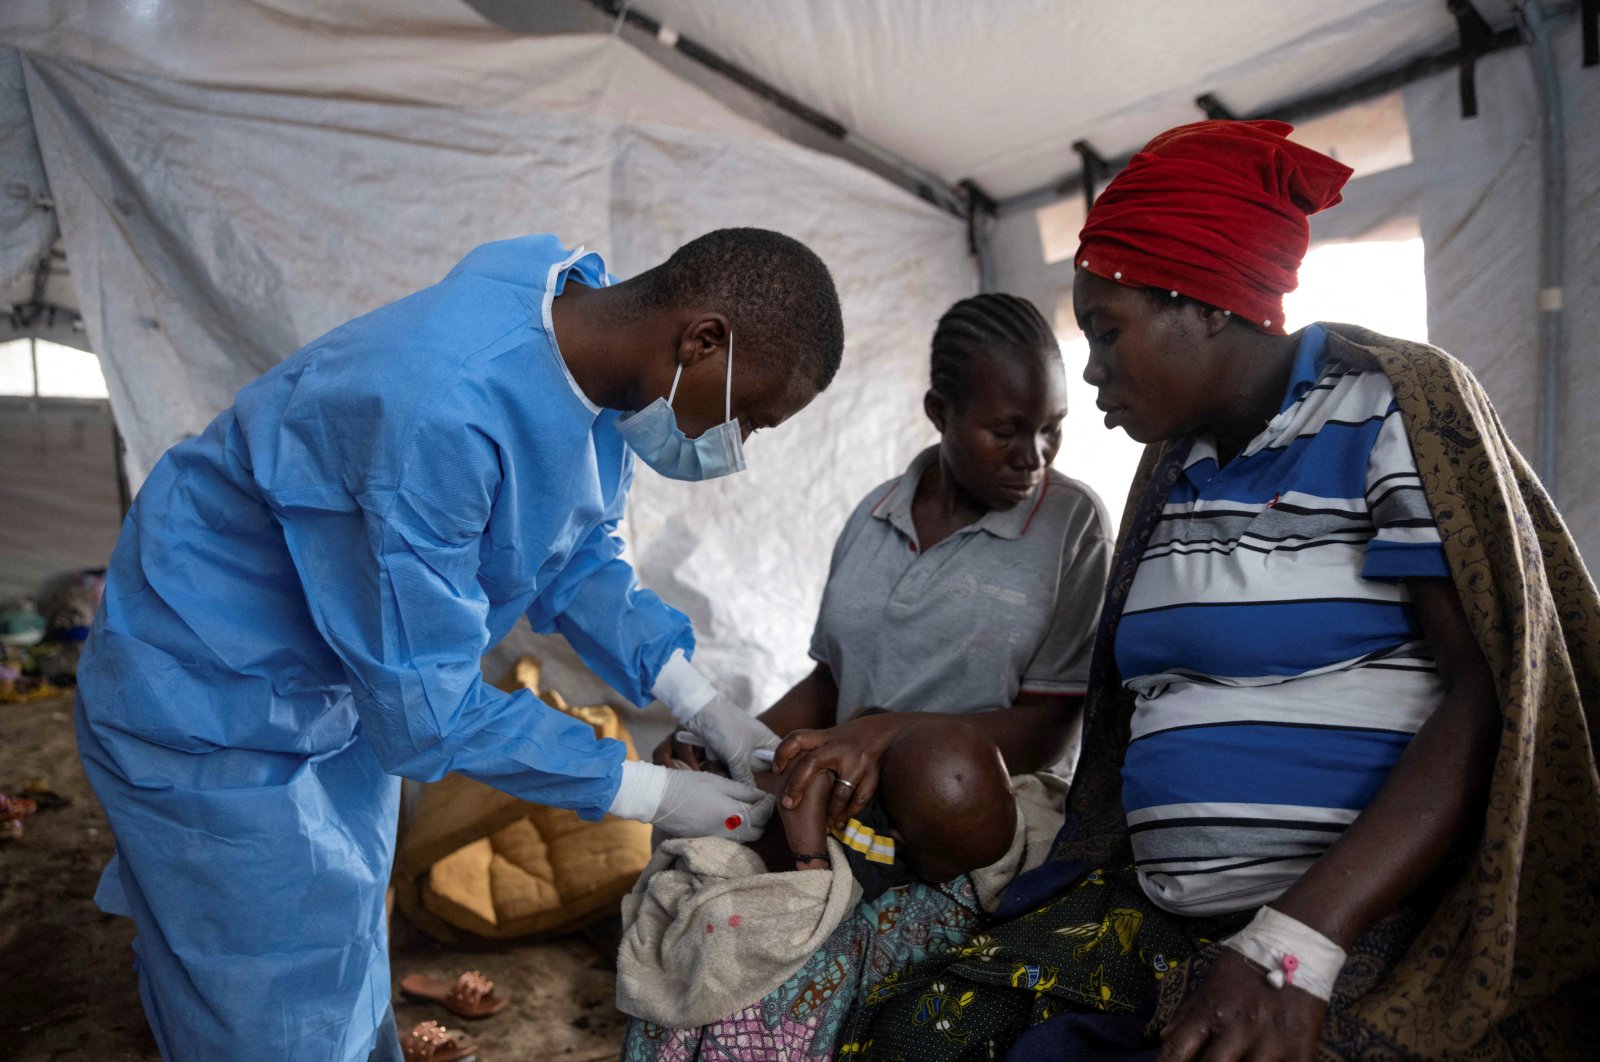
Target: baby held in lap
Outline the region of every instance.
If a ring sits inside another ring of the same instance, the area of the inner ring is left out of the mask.
[[[994,863],[1007,853],[1016,831],[1016,809],[1011,782],[998,748],[975,727],[954,717],[932,717],[915,723],[896,736],[882,759],[877,793],[843,830],[830,831],[827,825],[828,804],[835,778],[829,773],[818,773],[794,810],[781,808],[762,838],[750,846],[771,871],[824,869],[829,865],[827,837],[842,845],[851,871],[869,902],[894,886],[920,881],[937,885]],[[769,771],[756,774],[757,785],[778,796],[786,776]]]
[[[828,829],[832,774],[820,773],[793,809],[779,808],[762,838],[747,847],[719,837],[665,839],[622,907],[624,932],[618,959],[618,1006],[624,1013],[657,1027],[694,1028],[723,1020],[766,996],[802,968],[860,906],[899,886],[943,883],[977,870],[1010,878],[994,865],[1020,859],[1018,803],[998,748],[979,730],[956,718],[930,717],[911,724],[895,738],[882,759],[877,794],[841,831]],[[756,783],[775,795],[783,789],[785,776],[762,771]]]

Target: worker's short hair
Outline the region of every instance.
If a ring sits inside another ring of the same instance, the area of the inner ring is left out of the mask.
[[[642,297],[652,304],[699,308],[727,315],[736,339],[736,353],[750,352],[810,379],[820,393],[832,382],[842,360],[843,324],[837,292],[825,262],[799,241],[774,231],[747,227],[720,229],[701,236],[680,247],[667,261],[633,279]]]
[[[985,354],[1014,358],[1034,358],[1043,353],[1059,355],[1059,345],[1050,324],[1030,300],[1004,293],[986,293],[958,301],[939,320],[932,342],[930,377],[932,390],[957,410],[964,409],[974,386],[975,362]]]

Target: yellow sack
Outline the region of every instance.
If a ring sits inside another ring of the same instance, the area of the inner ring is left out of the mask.
[[[411,922],[438,940],[457,943],[465,933],[493,939],[558,936],[613,915],[650,858],[650,825],[608,816],[598,822],[585,822],[575,812],[529,803],[462,776],[451,775],[424,788],[397,848],[393,879],[397,904]],[[543,694],[545,702],[592,725],[598,735],[623,741],[632,760],[638,755],[616,711],[609,706],[569,707],[557,692]],[[496,686],[509,692],[521,687],[539,693],[540,662],[525,655]]]

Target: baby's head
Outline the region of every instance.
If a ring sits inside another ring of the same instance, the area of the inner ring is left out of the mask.
[[[944,882],[998,861],[1008,851],[1016,830],[1016,805],[1009,776],[999,749],[978,728],[956,717],[929,716],[913,723],[895,737],[881,760],[878,798],[892,826],[891,833],[911,869],[925,881]]]

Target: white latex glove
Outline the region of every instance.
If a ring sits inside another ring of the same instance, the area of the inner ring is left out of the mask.
[[[775,808],[775,798],[754,787],[712,774],[685,770],[673,770],[640,761],[624,761],[622,782],[609,810],[612,815],[652,823],[667,834],[680,837],[721,836],[741,843],[759,839]]]
[[[771,767],[770,757],[763,762],[756,758],[758,752],[775,750],[781,741],[766,725],[719,694],[700,711],[682,722],[683,727],[702,741],[727,766],[732,779],[747,784],[753,784],[753,771],[759,766]]]
[[[780,740],[765,724],[717,691],[680,651],[672,656],[659,675],[652,693],[666,704],[678,723],[697,737],[726,765],[732,778],[747,785],[753,783],[753,773],[758,764],[753,757],[758,750],[778,748]]]

